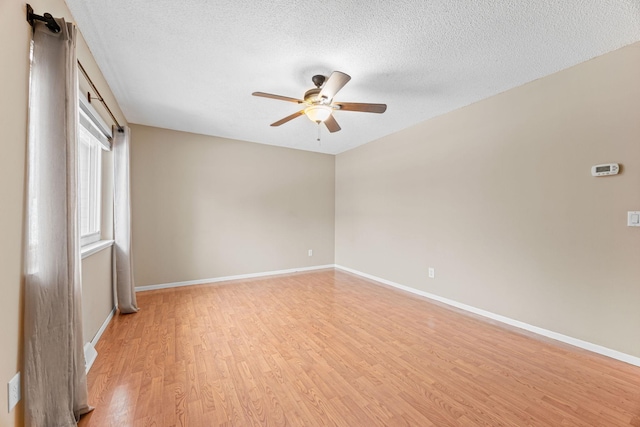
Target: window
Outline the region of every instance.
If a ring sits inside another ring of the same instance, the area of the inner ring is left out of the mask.
[[[91,106],[81,102],[80,104],[78,134],[78,187],[79,221],[81,240],[81,247],[101,240],[101,212],[102,186],[101,153],[103,149],[110,150],[109,134],[105,131],[106,127],[93,110]]]

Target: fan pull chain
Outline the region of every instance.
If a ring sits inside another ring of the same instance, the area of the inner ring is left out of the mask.
[[[318,141],[320,146],[321,144],[321,129],[320,122],[318,122],[318,126],[317,130],[318,128],[317,139],[317,143]]]

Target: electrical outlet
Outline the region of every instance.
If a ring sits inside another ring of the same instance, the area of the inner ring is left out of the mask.
[[[20,371],[8,382],[8,408],[9,412],[14,408],[21,398],[20,379]]]
[[[428,273],[429,278],[435,278],[435,269],[430,267],[429,266]]]
[[[310,258],[313,254],[313,253],[312,249],[309,249],[308,251],[308,255]]]

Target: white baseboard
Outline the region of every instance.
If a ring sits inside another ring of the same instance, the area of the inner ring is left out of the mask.
[[[114,316],[116,311],[116,307],[113,307],[113,308],[91,341],[91,344],[95,347],[101,336],[104,332],[111,320]]]
[[[96,345],[104,331],[115,314],[116,308],[114,307],[111,311],[94,337],[90,342],[85,343],[84,347],[84,351],[86,372],[88,373],[96,359],[98,354],[95,348]]]
[[[334,268],[335,264],[331,264],[327,265],[324,265],[289,269],[265,272],[247,274],[204,279],[151,285],[139,286],[135,287],[135,291],[137,292],[178,287],[214,283],[233,280],[256,278],[277,275],[316,270],[330,268]]]
[[[343,266],[336,265],[335,268],[349,272],[359,276],[431,299],[478,315],[531,332],[596,353],[631,364],[631,365],[640,366],[640,358],[595,344],[535,326],[513,319],[471,306],[452,300],[384,279]]]
[[[90,370],[97,357],[97,352],[91,342],[87,342],[84,346],[85,366],[85,370],[87,374]]]

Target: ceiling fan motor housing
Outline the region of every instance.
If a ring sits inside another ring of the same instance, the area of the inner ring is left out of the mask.
[[[315,88],[309,90],[305,92],[304,99],[305,102],[313,104],[320,103],[324,100],[319,97],[319,94],[321,90],[320,88]]]

